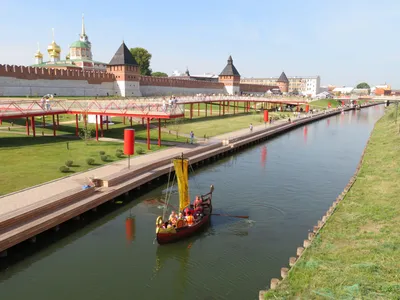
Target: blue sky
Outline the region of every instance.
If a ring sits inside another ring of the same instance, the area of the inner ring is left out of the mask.
[[[34,63],[33,56],[39,41],[42,53],[53,38],[51,28],[55,28],[55,39],[62,49],[62,57],[65,57],[68,45],[77,40],[81,25],[81,14],[85,14],[86,31],[90,39],[95,60],[109,62],[123,39],[128,47],[144,47],[153,55],[151,66],[154,71],[161,71],[171,74],[173,70],[184,71],[187,65],[192,74],[202,74],[206,72],[218,73],[224,68],[228,56],[232,55],[236,67],[243,77],[264,77],[279,76],[283,69],[288,76],[307,76],[320,75],[322,84],[345,85],[354,85],[364,80],[373,85],[387,82],[400,89],[400,41],[397,36],[400,13],[400,1],[322,0],[289,0],[283,1],[255,0],[219,0],[183,1],[179,0],[127,1],[92,1],[44,2],[28,0],[0,0],[1,13],[0,24],[0,64],[28,65]]]

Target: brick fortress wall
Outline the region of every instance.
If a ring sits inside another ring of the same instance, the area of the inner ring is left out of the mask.
[[[240,88],[241,92],[248,93],[265,93],[269,90],[271,90],[275,88],[278,88],[278,86],[259,85],[255,84],[240,84]]]
[[[220,94],[224,92],[224,83],[187,79],[177,79],[169,77],[163,77],[141,76],[140,81],[140,89],[143,96],[162,95],[170,95],[172,94],[176,95],[195,94],[201,93],[206,94]]]
[[[115,78],[114,74],[97,71],[83,71],[79,69],[56,69],[20,66],[0,65],[0,96],[41,96],[48,93],[55,94],[62,96],[94,96],[99,95],[103,96],[108,94],[111,95],[114,93],[114,84]]]
[[[83,71],[79,69],[56,69],[8,65],[0,65],[0,96],[41,96],[49,93],[61,96],[97,96],[115,95],[117,91],[114,83],[116,79],[115,74],[98,71]],[[178,79],[167,77],[161,77],[141,76],[139,80],[140,84],[140,91],[143,96],[166,95],[186,95],[202,93],[203,94],[221,94],[225,92],[224,87],[224,83],[189,79]],[[274,86],[267,86],[247,84],[240,84],[240,91],[247,93],[264,93],[270,89],[275,88]]]

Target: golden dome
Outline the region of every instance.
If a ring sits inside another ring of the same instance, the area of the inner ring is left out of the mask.
[[[43,54],[38,50],[37,51],[35,54],[35,58],[43,58]]]
[[[61,49],[59,45],[58,46],[54,40],[48,47],[47,50],[50,55],[51,55],[52,52],[56,52],[58,55],[61,51]]]
[[[49,50],[48,48],[48,52],[51,57],[59,57],[60,56],[59,52],[58,52],[54,50]]]

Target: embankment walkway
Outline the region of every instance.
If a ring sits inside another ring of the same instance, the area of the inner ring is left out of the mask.
[[[172,166],[171,159],[183,153],[190,158],[192,164],[200,163],[211,158],[217,158],[258,141],[286,131],[297,126],[340,113],[340,110],[332,109],[331,111],[307,116],[289,123],[285,120],[278,121],[271,125],[262,125],[254,127],[252,132],[248,129],[244,129],[212,138],[205,143],[193,145],[189,144],[179,146],[141,156],[131,157],[131,169],[127,168],[127,160],[123,160],[84,172],[59,179],[0,197],[0,252],[4,251],[13,246],[25,240],[32,238],[44,231],[55,227],[64,222],[115,198],[163,175],[168,174]],[[98,178],[100,187],[81,188],[90,183],[90,178]]]

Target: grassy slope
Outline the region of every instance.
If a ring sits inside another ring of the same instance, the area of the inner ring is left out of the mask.
[[[46,137],[39,137],[35,138],[9,134],[0,133],[0,155],[1,159],[0,170],[0,195],[8,193],[68,175],[70,175],[74,172],[84,171],[94,167],[86,165],[86,158],[93,157],[97,166],[105,164],[100,158],[99,151],[105,151],[107,155],[111,156],[110,162],[120,160],[115,155],[116,149],[123,149],[123,143],[105,142],[89,142],[87,146],[82,140],[67,140],[62,138]],[[71,168],[72,173],[60,173],[59,168],[68,160],[72,160],[75,166]],[[135,150],[139,147],[146,151],[148,146],[141,144],[135,144]],[[161,149],[155,145],[151,145],[151,150],[156,150]],[[69,150],[67,150],[67,141],[69,144]]]
[[[283,281],[277,290],[267,292],[266,299],[291,299],[297,297],[304,299],[399,299],[400,291],[400,225],[400,155],[400,136],[398,132],[398,126],[393,123],[394,112],[392,108],[376,125],[365,154],[363,163],[356,182],[310,247],[289,274],[288,280]]]

